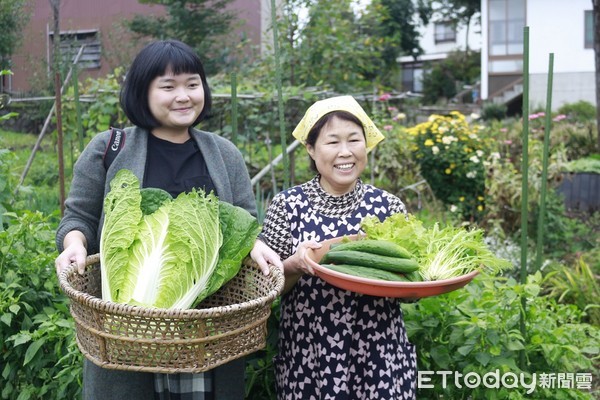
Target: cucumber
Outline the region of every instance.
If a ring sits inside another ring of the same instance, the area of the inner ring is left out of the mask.
[[[334,250],[326,253],[320,263],[348,264],[381,269],[393,272],[405,273],[409,273],[418,269],[419,267],[418,263],[413,259],[390,257],[353,250]]]
[[[354,250],[391,257],[404,258],[413,258],[413,255],[405,248],[393,242],[385,240],[365,239],[347,242],[337,243],[330,246],[330,251]]]
[[[355,265],[343,264],[323,264],[321,265],[327,268],[339,272],[363,278],[374,279],[388,281],[395,281],[410,282],[405,276],[385,270],[374,268]]]
[[[405,274],[405,276],[409,281],[414,282],[422,282],[423,280],[422,276],[421,275],[418,270],[415,270],[415,271],[408,273]]]

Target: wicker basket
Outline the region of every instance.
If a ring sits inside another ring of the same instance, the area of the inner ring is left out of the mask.
[[[264,276],[255,263],[247,258],[238,274],[217,292],[202,302],[197,309],[181,310],[154,309],[115,303],[101,300],[101,281],[98,254],[88,257],[86,271],[83,275],[78,274],[74,263],[59,275],[60,286],[70,299],[70,311],[76,323],[76,339],[79,348],[88,359],[100,367],[123,370],[167,373],[202,372],[263,348],[266,344],[267,320],[271,311],[271,305],[283,288],[284,279],[281,270],[272,266],[270,275]]]

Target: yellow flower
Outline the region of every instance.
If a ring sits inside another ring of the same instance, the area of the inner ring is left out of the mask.
[[[425,146],[433,146],[434,144],[434,143],[431,139],[427,139],[424,143]]]
[[[481,205],[480,204],[477,208],[478,211],[483,211],[483,206]]]
[[[465,198],[466,197],[462,196],[459,198],[459,201],[464,202]]]
[[[484,199],[484,197],[483,196],[479,196],[476,198],[480,201],[483,201]]]
[[[445,173],[449,175],[450,173],[451,175],[452,171],[450,168],[446,168],[445,171]]]

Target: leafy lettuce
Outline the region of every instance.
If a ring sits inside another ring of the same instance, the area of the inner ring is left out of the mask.
[[[151,307],[184,309],[192,307],[217,290],[240,270],[242,259],[248,255],[259,232],[258,221],[245,210],[221,201],[212,193],[207,195],[200,191],[180,194],[175,200],[164,190],[149,188],[140,190],[138,178],[130,171],[121,169],[110,183],[111,189],[104,201],[105,216],[100,244],[100,254],[103,300]]]
[[[403,214],[399,213],[388,217],[381,223],[377,217],[369,217],[364,219],[361,224],[361,228],[370,239],[388,240],[397,243],[411,252],[420,265],[419,272],[425,281],[448,279],[469,273],[477,269],[485,269],[489,272],[495,274],[503,270],[512,268],[512,264],[507,260],[499,258],[489,250],[484,240],[484,235],[481,229],[468,230],[451,226],[441,227],[436,223],[431,228],[427,228],[413,214],[407,217]]]

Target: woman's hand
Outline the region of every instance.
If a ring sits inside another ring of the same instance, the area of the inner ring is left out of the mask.
[[[294,254],[284,261],[284,271],[286,275],[298,275],[307,274],[314,275],[314,271],[312,267],[305,261],[305,255],[308,249],[319,249],[323,245],[313,240],[303,242],[299,245]]]
[[[307,241],[300,244],[293,255],[286,259],[283,263],[284,267],[285,282],[282,294],[291,290],[300,278],[305,274],[314,275],[314,270],[310,265],[306,263],[305,258],[306,251],[309,249],[317,249],[321,247],[321,244],[313,240]]]
[[[259,266],[264,275],[268,275],[270,273],[268,264],[271,264],[279,268],[283,271],[283,264],[278,254],[274,251],[266,244],[260,240],[256,240],[253,248],[250,254],[251,257]]]
[[[55,264],[58,275],[72,263],[76,263],[79,274],[84,274],[87,254],[86,241],[85,236],[79,231],[70,231],[65,237],[64,242],[64,251],[55,259]]]

